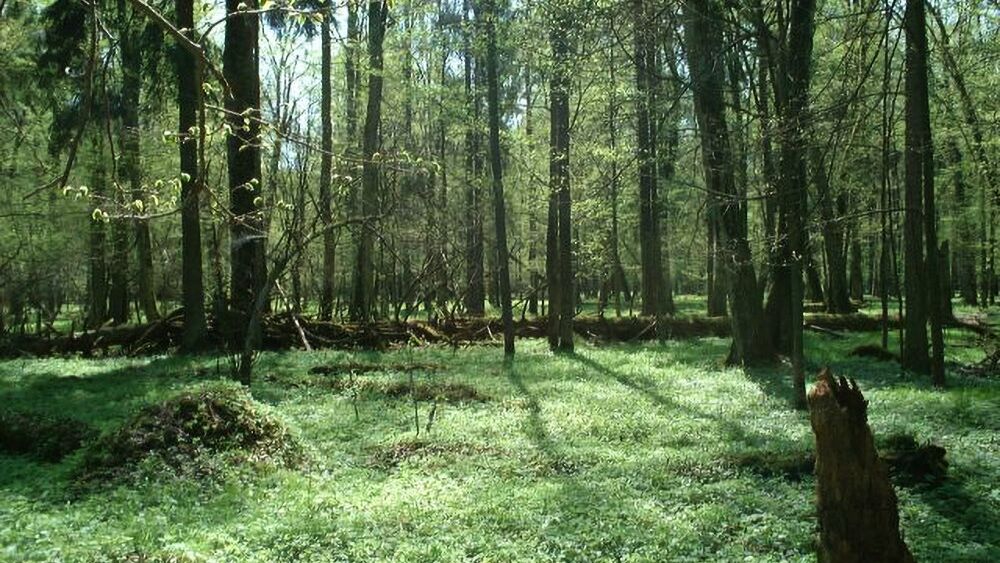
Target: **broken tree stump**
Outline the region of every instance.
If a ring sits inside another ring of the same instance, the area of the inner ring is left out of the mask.
[[[868,562],[907,563],[915,560],[900,535],[897,498],[890,482],[886,464],[878,458],[871,431],[867,423],[867,403],[855,381],[837,380],[828,369],[823,369],[808,397],[811,423],[816,441],[816,494],[820,528],[819,561],[829,563],[864,563]]]

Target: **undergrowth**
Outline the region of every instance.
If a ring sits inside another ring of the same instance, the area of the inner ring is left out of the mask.
[[[237,386],[207,382],[218,374],[215,358],[118,358],[99,360],[23,360],[0,362],[0,404],[13,411],[72,417],[103,432],[102,440],[53,464],[29,456],[0,454],[0,561],[378,561],[391,562],[488,561],[814,561],[815,512],[812,474],[804,464],[813,447],[807,416],[792,409],[790,378],[786,367],[748,371],[722,367],[729,340],[708,338],[662,344],[580,346],[576,355],[552,356],[543,340],[520,341],[514,364],[504,367],[498,347],[410,348],[387,353],[326,351],[262,354],[250,398]],[[900,371],[898,363],[849,356],[853,349],[878,343],[879,334],[805,335],[809,371],[829,364],[836,374],[857,378],[869,402],[870,423],[881,449],[904,435],[916,449],[933,444],[947,451],[945,477],[897,485],[903,533],[918,561],[1000,561],[1000,383],[961,375],[956,367],[983,359],[983,351],[963,332],[949,329],[949,388],[936,391],[925,378]],[[128,476],[69,496],[83,467]],[[309,464],[268,462],[287,455],[275,436],[295,436],[292,452],[309,451]],[[443,400],[443,389],[462,389],[486,400]],[[261,460],[272,469],[255,471]],[[893,332],[889,348],[899,349]]]

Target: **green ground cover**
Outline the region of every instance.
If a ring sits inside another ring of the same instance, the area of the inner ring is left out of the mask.
[[[554,357],[542,341],[522,341],[513,367],[503,367],[498,347],[408,349],[380,354],[335,351],[271,353],[261,357],[252,395],[291,428],[311,460],[302,468],[235,467],[209,480],[151,470],[133,480],[79,488],[73,478],[81,451],[53,464],[0,454],[0,560],[19,561],[812,561],[816,525],[811,474],[785,473],[761,462],[807,455],[812,445],[807,415],[790,409],[788,375],[782,368],[749,372],[721,367],[728,341],[704,339],[645,345],[582,346],[575,356]],[[981,358],[982,350],[964,333],[948,330],[951,387],[942,392],[892,364],[847,357],[855,345],[877,343],[878,334],[855,334],[843,339],[811,333],[806,336],[810,372],[829,364],[837,373],[857,378],[870,402],[871,423],[877,437],[903,432],[948,448],[949,476],[942,485],[898,487],[904,535],[919,561],[1000,561],[1000,381],[958,376],[955,366]],[[143,406],[225,376],[225,363],[214,358],[11,359],[0,363],[0,408],[72,416],[109,432]],[[385,369],[349,375],[311,373],[315,367],[378,363]],[[421,432],[416,436],[410,378],[423,399],[415,404]]]

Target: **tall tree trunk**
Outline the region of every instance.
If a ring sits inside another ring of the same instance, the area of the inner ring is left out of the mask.
[[[141,40],[136,21],[138,15],[133,13],[124,0],[119,0],[118,10],[121,21],[121,38],[120,47],[123,77],[121,89],[122,103],[121,159],[120,176],[129,185],[131,202],[145,202],[142,186],[142,172],[140,162],[140,136],[139,109],[142,79],[142,61]],[[158,320],[159,316],[154,293],[152,252],[149,221],[141,216],[145,213],[144,209],[135,211],[134,229],[136,252],[136,276],[138,299],[144,315],[148,321]]]
[[[859,302],[864,300],[864,288],[862,258],[862,250],[861,243],[857,238],[856,232],[851,240],[850,249],[850,272],[849,281],[851,298]]]
[[[93,202],[89,224],[88,315],[87,324],[88,328],[97,328],[104,324],[108,317],[108,287],[106,254],[107,224],[98,214],[103,196],[106,192],[106,170],[103,157],[104,138],[100,132],[95,132],[95,151],[96,155],[92,178]]]
[[[483,220],[482,211],[482,159],[480,153],[480,109],[481,105],[480,86],[477,80],[478,72],[471,33],[471,29],[467,29],[464,38],[464,75],[468,122],[465,132],[465,142],[466,158],[465,166],[466,200],[466,278],[465,307],[467,315],[479,317],[484,315],[486,294],[485,285]],[[471,8],[471,0],[463,0],[463,20],[469,26],[469,15]]]
[[[569,102],[570,80],[570,51],[568,33],[570,24],[569,15],[564,8],[559,8],[559,12],[555,15],[550,34],[553,56],[553,69],[550,87],[551,128],[550,151],[550,189],[554,200],[555,214],[549,209],[550,230],[555,226],[556,252],[549,252],[548,260],[555,259],[558,286],[557,299],[550,303],[550,319],[554,317],[558,319],[556,330],[557,341],[555,349],[562,352],[572,352],[574,348],[573,335],[573,318],[575,314],[576,288],[572,260],[572,240],[570,174],[570,111]],[[551,198],[549,206],[554,206]],[[557,225],[550,224],[554,219]]]
[[[954,204],[953,208],[956,215],[955,249],[954,250],[958,290],[965,304],[973,306],[978,304],[976,269],[976,257],[972,244],[974,233],[967,214],[968,199],[966,193],[967,188],[962,167],[963,158],[957,142],[953,138],[949,144],[950,155],[948,164],[952,177],[954,193]]]
[[[254,317],[253,310],[266,281],[265,256],[265,225],[260,205],[261,167],[260,134],[260,86],[258,60],[258,37],[259,15],[240,13],[257,8],[257,1],[226,0],[227,16],[225,28],[225,45],[223,54],[224,74],[230,88],[230,94],[226,100],[227,120],[231,130],[227,137],[227,157],[230,195],[231,232],[231,292],[230,305],[233,311],[231,331],[234,349],[244,350],[249,342],[253,347],[258,339],[257,328],[249,325]],[[243,384],[249,385],[249,365],[237,375]]]
[[[813,40],[814,0],[793,0],[789,5],[787,40],[779,41],[776,49],[771,49],[771,41],[765,41],[764,45],[775,72],[773,82],[781,139],[778,188],[779,210],[779,232],[772,270],[772,286],[766,307],[767,323],[771,326],[775,346],[788,352],[791,357],[796,406],[804,409],[806,405],[803,348],[803,259],[805,247],[804,218],[806,211],[806,133],[808,126],[809,89]],[[779,22],[783,19],[779,6]],[[758,25],[762,26],[762,15]]]
[[[559,225],[558,190],[550,184],[547,201],[546,245],[545,268],[548,306],[547,315],[547,335],[550,349],[554,351],[559,349],[560,340],[559,323],[561,312],[561,291],[559,263]],[[551,109],[551,119],[555,118],[557,109],[554,105]],[[551,178],[553,165],[550,157],[550,176]],[[555,142],[550,131],[550,145]]]
[[[928,56],[926,27],[925,4],[924,0],[908,0],[904,20],[907,42],[906,77],[907,141],[911,140],[910,126],[914,127],[913,138],[914,143],[909,147],[915,154],[907,157],[907,180],[921,183],[916,189],[922,188],[926,262],[926,305],[929,312],[932,351],[930,370],[935,386],[943,386],[945,382],[944,366],[943,315],[941,304],[941,264],[938,259],[937,219],[935,202],[934,165],[934,153],[930,117],[928,86]],[[919,165],[920,169],[911,173],[908,167]]]
[[[676,311],[674,297],[673,276],[671,264],[670,217],[668,202],[669,190],[675,178],[677,154],[680,138],[680,117],[678,101],[682,93],[683,87],[676,67],[674,41],[675,43],[675,29],[669,24],[666,29],[662,55],[663,64],[658,64],[654,74],[654,79],[665,65],[669,73],[667,80],[655,79],[657,100],[656,113],[660,126],[657,130],[660,143],[657,148],[659,181],[657,187],[657,223],[659,227],[661,242],[661,258],[663,287],[662,292],[663,314],[674,315]]]
[[[720,26],[723,20],[719,7],[713,0],[689,0],[684,5],[685,33],[696,113],[701,139],[703,166],[707,188],[712,195],[719,214],[721,256],[728,268],[727,277],[733,339],[733,346],[729,360],[736,364],[755,364],[773,361],[773,349],[763,330],[761,294],[758,286],[748,239],[746,203],[737,190],[723,95],[723,72],[718,62],[723,50]]]
[[[618,145],[618,103],[615,90],[617,84],[615,54],[615,45],[610,45],[608,65],[610,83],[607,113],[608,148],[611,156],[608,174],[609,205],[611,216],[606,248],[604,269],[600,295],[599,314],[603,316],[609,298],[613,294],[615,302],[615,315],[621,317],[621,296],[623,292],[628,294],[628,286],[621,260],[620,249],[620,219],[619,215],[620,201],[620,169],[617,155]]]
[[[940,300],[942,322],[955,319],[952,304],[953,287],[952,282],[952,259],[949,241],[946,240],[941,243],[938,256],[941,269],[940,285],[941,283]]]
[[[834,198],[829,185],[829,178],[824,160],[818,148],[814,147],[810,151],[810,159],[813,183],[816,187],[817,193],[816,202],[822,224],[823,246],[827,264],[826,307],[828,312],[842,314],[851,312],[847,274],[847,262],[844,256],[844,232],[842,220],[835,213]],[[840,210],[841,197],[837,197],[836,211]]]
[[[187,353],[203,348],[206,329],[200,213],[200,195],[202,183],[199,164],[199,146],[198,115],[201,98],[200,87],[200,64],[185,48],[177,47],[179,129],[181,142],[179,146],[182,206],[181,215],[182,247],[182,301],[184,313],[184,328],[181,349]],[[194,0],[177,0],[177,26],[193,39],[194,31]]]
[[[792,0],[790,8],[790,24],[787,59],[787,112],[783,112],[782,127],[787,136],[782,145],[781,165],[782,183],[785,190],[783,202],[787,210],[788,241],[791,253],[790,284],[790,305],[791,356],[796,407],[806,409],[803,337],[803,258],[805,250],[806,181],[806,131],[808,127],[809,95],[814,30],[815,0]]]
[[[504,334],[504,345],[505,357],[512,358],[515,352],[514,330],[509,268],[506,225],[507,221],[503,181],[503,168],[500,141],[500,118],[496,26],[499,16],[495,0],[485,0],[486,4],[485,22],[487,42],[487,86],[490,157],[493,177],[492,190],[494,209],[494,219],[496,235],[498,285]]]
[[[664,313],[662,256],[657,195],[657,159],[656,92],[654,75],[657,71],[653,30],[653,9],[646,0],[633,0],[634,28],[633,32],[636,90],[636,113],[637,157],[639,172],[639,231],[641,274],[642,314],[658,318]]]
[[[375,231],[378,227],[380,167],[376,160],[380,147],[381,109],[383,82],[383,45],[389,8],[387,0],[371,0],[368,4],[368,47],[369,65],[367,110],[364,129],[362,156],[363,160],[361,206],[362,220],[357,260],[352,317],[355,321],[369,322],[375,313],[374,301],[375,295],[374,251]]]
[[[319,312],[320,319],[327,321],[332,319],[333,312],[336,248],[336,235],[332,229],[332,196],[331,192],[332,172],[332,153],[333,149],[332,130],[332,38],[331,21],[334,16],[330,10],[322,14],[321,33],[321,155],[319,186],[319,212],[323,235],[323,256]],[[331,3],[327,2],[326,7],[332,11]]]
[[[726,281],[726,271],[723,265],[723,249],[720,239],[720,222],[717,198],[710,194],[708,198],[706,215],[707,237],[706,274],[707,312],[709,316],[720,317],[727,315],[727,299],[728,291]]]
[[[125,220],[120,218],[114,218],[111,222],[112,252],[111,260],[109,298],[109,314],[114,324],[123,324],[128,322],[129,306],[129,293],[128,289],[129,267],[128,255],[129,251],[129,240],[127,224]],[[117,199],[120,203],[124,199]]]
[[[344,77],[345,81],[344,102],[344,128],[345,134],[344,153],[348,158],[349,173],[345,174],[343,203],[346,217],[356,219],[361,216],[359,183],[354,181],[356,160],[360,158],[358,149],[361,145],[358,136],[358,93],[360,85],[359,65],[361,34],[359,23],[359,11],[362,0],[345,0],[347,34],[344,46]],[[352,284],[357,272],[349,274],[345,273],[342,277],[349,298],[345,300],[348,316],[353,315],[354,297]],[[357,254],[360,244],[362,228],[355,225],[351,230],[352,245],[350,261],[357,265]]]
[[[972,134],[972,150],[979,167],[986,186],[991,187],[994,204],[1000,203],[1000,179],[998,175],[995,162],[987,154],[986,136],[983,131],[983,126],[978,113],[976,104],[969,92],[963,75],[951,50],[949,36],[943,20],[940,14],[933,6],[929,6],[934,20],[941,37],[937,43],[940,50],[946,71],[951,77],[956,90],[959,95],[960,104],[966,125]]]
[[[926,70],[920,38],[924,37],[923,0],[907,0],[904,22],[906,38],[905,90],[906,94],[905,113],[906,126],[905,143],[905,199],[904,232],[905,329],[903,343],[902,365],[906,368],[925,373],[929,372],[929,360],[927,334],[928,275],[931,268],[924,258],[923,186],[925,126],[923,108],[927,104],[926,93]]]

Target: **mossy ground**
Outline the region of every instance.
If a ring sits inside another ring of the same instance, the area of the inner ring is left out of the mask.
[[[504,368],[498,347],[418,348],[380,354],[329,351],[264,354],[257,368],[253,394],[291,427],[312,461],[304,468],[259,471],[236,468],[221,480],[158,477],[75,492],[72,479],[80,453],[55,464],[0,454],[0,559],[15,561],[812,561],[816,523],[811,475],[793,479],[740,462],[774,452],[793,457],[812,448],[807,415],[791,410],[789,378],[784,368],[748,372],[720,367],[729,341],[702,339],[643,345],[580,346],[577,355],[554,357],[542,341],[521,341],[514,366]],[[877,343],[878,334],[858,334],[843,338],[807,333],[810,372],[829,364],[836,373],[857,378],[870,402],[870,420],[876,435],[905,433],[947,448],[950,475],[940,487],[898,487],[904,536],[920,561],[999,561],[1000,552],[1000,381],[952,375],[947,391],[934,390],[923,377],[902,373],[895,364],[847,356],[857,345]],[[49,359],[0,362],[0,403],[9,408],[68,415],[110,431],[137,409],[226,373],[224,360],[158,357],[93,360]],[[375,390],[412,381],[431,389],[437,382],[474,388],[484,400],[418,402],[420,437],[414,433],[414,404],[405,396],[351,391],[357,387],[320,385],[311,368],[347,363],[385,363],[390,369],[354,375]],[[952,365],[978,360],[983,354],[964,332],[948,331]],[[445,367],[413,372],[392,367],[417,364]],[[430,431],[425,428],[432,407],[435,412]]]

